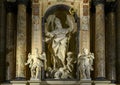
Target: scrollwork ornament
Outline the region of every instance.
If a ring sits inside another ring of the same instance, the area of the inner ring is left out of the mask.
[[[72,15],[74,15],[76,11],[73,7],[69,9],[69,13]]]

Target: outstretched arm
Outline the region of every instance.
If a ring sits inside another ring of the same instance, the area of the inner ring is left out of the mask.
[[[74,26],[72,16],[71,15],[67,15],[67,23],[69,26],[70,33],[72,31],[73,31]]]

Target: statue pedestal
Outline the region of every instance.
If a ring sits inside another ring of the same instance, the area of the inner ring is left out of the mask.
[[[35,80],[31,80],[27,82],[29,82],[29,85],[92,85],[92,81],[85,80],[83,81],[39,81]]]
[[[12,85],[27,85],[28,82],[26,81],[11,81]]]
[[[39,80],[32,80],[28,81],[29,85],[41,85],[41,81]]]
[[[110,83],[112,82],[110,81],[94,81],[94,83],[93,81],[94,85],[109,85],[109,84],[112,85]]]
[[[92,85],[93,81],[89,80],[81,80],[79,85]]]

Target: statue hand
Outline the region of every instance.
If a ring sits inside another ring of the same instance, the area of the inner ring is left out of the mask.
[[[25,63],[25,65],[28,65],[28,63]]]

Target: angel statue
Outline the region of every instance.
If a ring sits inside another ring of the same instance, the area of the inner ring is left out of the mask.
[[[55,30],[50,31],[46,31],[45,36],[46,34],[46,42],[48,45],[48,50],[50,51],[50,55],[52,58],[53,65],[53,69],[57,69],[55,68],[59,69],[61,67],[56,67],[61,64],[64,69],[65,65],[65,61],[66,55],[68,51],[69,47],[69,41],[71,37],[71,35],[73,32],[73,26],[74,28],[73,24],[73,20],[70,18],[73,18],[69,15],[66,16],[66,21],[69,27],[67,28],[63,28],[61,22],[61,20],[57,17],[55,15],[51,15],[52,19],[50,18],[49,17],[48,24],[52,23],[50,24],[53,26],[50,26],[54,28],[51,28]]]
[[[92,64],[93,65],[94,54],[93,53],[89,53],[88,51],[89,50],[85,48],[82,50],[82,54],[78,54],[78,66],[80,73],[80,79],[91,79],[90,75],[90,71],[93,70]]]
[[[36,47],[35,52],[35,54],[30,54],[29,52],[28,57],[27,63],[24,64],[27,65],[29,64],[29,68],[31,69],[31,79],[38,80],[42,79],[41,78],[41,67],[44,67],[44,62],[46,62],[46,56],[45,52],[44,52],[40,54],[39,55],[38,50]]]

